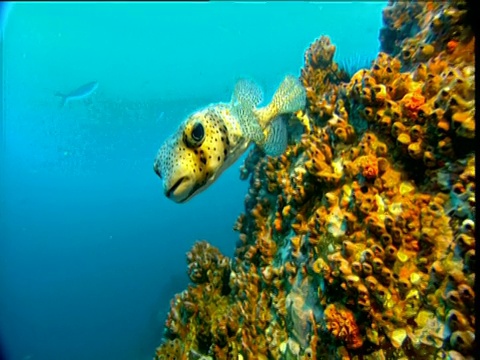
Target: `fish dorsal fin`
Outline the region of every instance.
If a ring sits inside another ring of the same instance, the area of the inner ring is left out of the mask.
[[[265,137],[262,127],[261,127],[255,114],[255,106],[261,102],[263,98],[263,94],[259,86],[252,81],[245,79],[241,79],[236,83],[234,91],[232,95],[231,108],[232,114],[237,118],[244,137],[249,140],[253,141],[258,144],[263,144]]]
[[[236,82],[232,96],[232,105],[239,101],[246,105],[253,107],[251,108],[258,106],[263,100],[263,92],[261,88],[252,80],[246,79],[240,79]]]
[[[272,121],[270,125],[267,129],[267,135],[264,144],[260,145],[260,146],[267,155],[275,157],[281,155],[285,150],[287,146],[288,136],[286,120],[283,116],[279,116]]]

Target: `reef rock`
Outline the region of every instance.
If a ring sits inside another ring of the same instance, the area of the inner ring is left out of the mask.
[[[286,153],[276,158],[267,157],[254,148],[241,169],[242,179],[249,179],[251,185],[245,200],[245,214],[240,215],[234,228],[240,233],[234,257],[229,260],[205,242],[197,243],[188,255],[188,272],[194,284],[174,299],[166,324],[165,336],[156,353],[157,359],[473,359],[475,346],[475,135],[474,34],[464,20],[467,15],[464,1],[436,2],[392,2],[383,11],[384,27],[380,32],[381,51],[370,67],[350,74],[333,61],[335,50],[328,37],[322,36],[307,50],[301,80],[307,91],[308,104],[305,110],[292,116],[291,122],[303,123],[301,135],[293,132]]]

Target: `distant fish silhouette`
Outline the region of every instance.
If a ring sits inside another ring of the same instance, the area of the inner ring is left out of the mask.
[[[66,103],[73,100],[79,100],[84,99],[88,97],[95,92],[98,87],[99,83],[97,81],[93,81],[83,85],[76,89],[69,92],[65,94],[58,92],[54,95],[61,97],[61,100],[60,107],[64,107]]]

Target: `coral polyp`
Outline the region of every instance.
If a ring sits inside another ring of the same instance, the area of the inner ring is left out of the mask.
[[[233,259],[226,258],[205,242],[197,243],[188,255],[188,273],[194,285],[175,297],[166,324],[165,336],[156,353],[156,359],[178,359],[201,358],[226,359],[473,359],[475,346],[475,107],[473,32],[465,21],[464,2],[390,2],[383,12],[384,27],[380,33],[382,50],[368,69],[361,69],[346,80],[333,60],[336,48],[326,36],[319,37],[307,50],[300,78],[306,90],[308,103],[304,111],[292,115],[291,122],[301,122],[302,133],[291,132],[289,146],[283,155],[276,157],[265,156],[256,148],[252,149],[241,170],[241,178],[251,181],[245,200],[245,213],[240,215],[234,227],[240,234]]]

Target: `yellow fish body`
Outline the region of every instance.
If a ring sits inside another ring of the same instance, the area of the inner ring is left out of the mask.
[[[252,143],[262,148],[267,155],[277,156],[283,153],[287,144],[287,130],[285,122],[279,115],[289,113],[293,113],[304,108],[306,100],[305,90],[299,81],[294,76],[286,76],[275,93],[270,104],[262,108],[256,108],[263,99],[262,90],[250,80],[241,80],[237,82],[230,103],[212,104],[190,115],[164,143],[160,148],[154,162],[154,170],[163,181],[163,189],[166,196],[177,203],[184,203],[207,188],[219,177],[221,173],[238,159]]]

